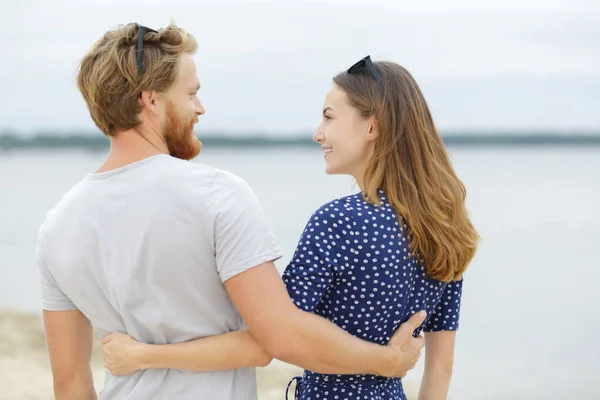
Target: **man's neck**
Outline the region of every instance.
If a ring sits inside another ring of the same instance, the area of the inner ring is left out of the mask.
[[[159,154],[170,154],[163,143],[155,144],[143,137],[137,132],[133,130],[120,132],[116,137],[111,137],[111,149],[104,163],[99,169],[94,172],[98,173],[105,172],[125,166]]]

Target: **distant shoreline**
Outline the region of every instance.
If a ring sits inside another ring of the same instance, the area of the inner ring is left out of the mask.
[[[551,146],[570,147],[600,147],[600,132],[584,133],[569,133],[565,132],[549,133],[495,133],[443,134],[442,137],[446,145],[460,147],[543,147]],[[20,135],[10,134],[0,134],[0,150],[11,151],[23,149],[76,149],[103,150],[108,148],[109,140],[101,134],[83,134],[61,135],[52,134]],[[205,146],[229,148],[274,147],[315,147],[310,134],[286,137],[278,137],[259,135],[253,135],[235,136],[223,134],[211,134],[200,137]]]

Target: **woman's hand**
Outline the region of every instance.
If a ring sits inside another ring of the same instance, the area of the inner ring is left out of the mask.
[[[102,346],[102,352],[104,360],[104,366],[109,370],[111,374],[117,376],[130,375],[143,367],[140,360],[144,344],[137,341],[126,333],[116,332],[105,337],[101,340]]]

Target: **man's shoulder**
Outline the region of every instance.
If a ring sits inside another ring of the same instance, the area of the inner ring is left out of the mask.
[[[203,163],[202,163],[179,159],[172,157],[167,159],[166,163],[157,167],[163,170],[168,174],[177,174],[179,175],[183,173],[185,176],[192,175],[207,177],[211,179],[220,171],[219,169]]]
[[[225,186],[237,188],[243,188],[250,187],[246,180],[239,176],[227,170],[215,168],[211,168],[214,172],[214,179],[213,184],[220,186]]]
[[[38,240],[49,235],[52,235],[53,230],[55,230],[61,219],[64,218],[65,214],[74,213],[79,208],[78,204],[84,203],[80,200],[85,194],[85,178],[80,181],[65,193],[63,195],[55,205],[51,208],[46,213],[38,231]]]
[[[153,179],[158,180],[163,187],[173,189],[178,193],[189,191],[188,194],[197,199],[196,194],[201,193],[202,202],[206,205],[210,203],[218,203],[226,201],[232,197],[239,196],[239,192],[250,191],[248,184],[240,177],[226,170],[202,163],[176,159],[172,158],[168,163],[168,166],[157,171],[157,175]]]
[[[248,187],[247,182],[239,176],[227,170],[215,167],[202,163],[173,159],[171,165],[174,170],[170,173],[177,173],[186,172],[193,176],[200,177],[208,179],[209,189],[218,189],[224,187]],[[198,179],[193,179],[189,182],[196,182]]]
[[[213,168],[214,174],[207,190],[207,199],[212,203],[228,203],[255,199],[255,193],[247,181],[243,178],[229,171],[221,169]]]

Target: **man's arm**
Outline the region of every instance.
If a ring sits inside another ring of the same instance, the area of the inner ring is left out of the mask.
[[[453,369],[455,341],[456,331],[424,332],[425,342],[425,368],[419,392],[419,400],[445,400],[447,397]]]
[[[237,275],[225,282],[225,286],[234,304],[246,322],[252,334],[260,345],[272,356],[286,362],[320,373],[351,374],[371,374],[383,376],[404,376],[419,358],[422,345],[422,338],[412,338],[412,332],[422,323],[424,316],[415,315],[401,327],[392,340],[390,346],[383,346],[358,339],[324,318],[298,309],[291,301],[279,274],[272,262],[266,262]]]
[[[206,193],[205,206],[208,213],[214,216],[213,231],[215,255],[217,271],[231,299],[248,326],[251,333],[261,347],[272,356],[320,373],[375,374],[385,376],[401,376],[418,360],[423,343],[422,338],[412,338],[413,330],[420,325],[424,317],[415,317],[399,329],[399,335],[392,337],[391,346],[383,346],[358,339],[324,318],[298,309],[291,300],[282,280],[273,263],[281,254],[270,225],[256,197],[250,187],[241,179],[226,173],[218,173]]]
[[[213,228],[215,256],[217,271],[235,305],[247,324],[252,337],[269,355],[314,371],[323,373],[372,374],[387,376],[403,376],[418,361],[423,343],[423,337],[412,338],[413,331],[422,323],[424,317],[415,316],[400,327],[386,347],[358,339],[324,318],[299,310],[291,300],[282,280],[272,261],[280,257],[281,253],[265,215],[250,187],[241,179],[221,171],[215,177],[206,194],[205,205],[207,212],[215,217]],[[218,368],[240,366],[235,364],[236,360],[227,357],[236,355],[229,352],[213,352],[219,347],[206,348],[208,341],[225,346],[225,340],[232,338],[225,335],[201,339],[184,344],[164,345],[153,349],[161,353],[162,363],[146,363],[146,367],[150,365],[180,369],[214,370]],[[256,350],[254,341],[243,342],[244,352]],[[131,369],[124,368],[124,373],[132,373]],[[321,280],[321,289],[327,285]],[[157,352],[152,358],[156,360]]]
[[[79,310],[67,311],[48,311],[44,310],[43,315],[45,331],[54,383],[54,392],[56,400],[95,400],[97,397],[94,386],[90,363],[91,359],[93,342],[93,329],[88,319]]]
[[[106,366],[113,375],[129,375],[140,369],[162,368],[201,371],[213,371],[252,367],[262,367],[268,365],[273,358],[261,348],[251,334],[246,329],[175,344],[159,345],[141,343],[124,333],[114,333],[102,339],[102,351]]]
[[[284,288],[279,295],[283,297],[283,302],[273,295],[264,298],[263,302],[282,305],[272,314],[270,322],[257,322],[265,332],[272,354],[285,361],[322,373],[350,374],[368,373],[387,376],[404,376],[408,370],[413,368],[420,355],[423,338],[412,338],[412,333],[421,323],[423,318],[416,316],[401,327],[391,340],[389,348],[357,339],[323,318],[300,310],[293,304]],[[140,369],[161,368],[201,371],[212,371],[239,368],[266,366],[272,359],[271,353],[264,350],[249,331],[243,330],[198,339],[187,342],[163,345],[143,344],[126,334],[117,332],[102,338],[102,349],[105,365],[114,376],[129,375]],[[251,279],[261,282],[262,290],[269,285],[268,281],[274,282],[277,291],[282,281],[271,262],[259,267],[265,270]],[[259,306],[264,308],[259,314],[271,314],[273,306]],[[238,284],[253,286],[252,282],[246,281]]]

